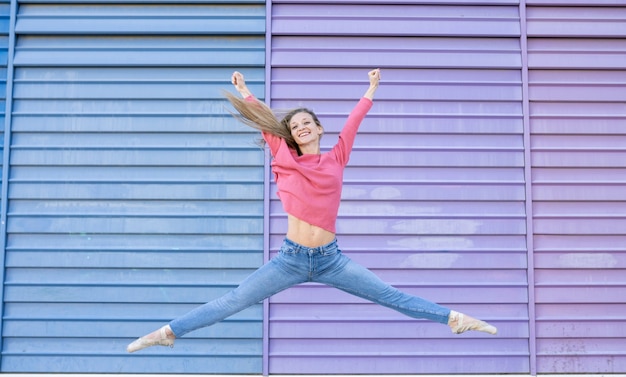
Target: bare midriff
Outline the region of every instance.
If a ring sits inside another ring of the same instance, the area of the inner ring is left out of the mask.
[[[288,229],[286,237],[290,240],[304,246],[311,247],[316,247],[326,245],[332,242],[335,238],[335,234],[326,230],[311,224],[291,215],[288,215]]]

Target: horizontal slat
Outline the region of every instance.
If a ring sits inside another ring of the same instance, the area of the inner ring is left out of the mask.
[[[558,7],[535,7],[531,6],[527,8],[527,21],[528,35],[532,37],[537,36],[544,37],[548,36],[555,37],[577,37],[588,38],[592,37],[615,38],[622,38],[626,36],[626,9],[619,7],[586,7],[580,6]]]
[[[393,202],[393,196],[388,197],[381,195],[379,199],[388,199],[388,201],[360,200],[345,200],[341,203],[340,216],[345,217],[354,217],[359,216],[381,218],[388,217],[393,213],[393,217],[404,218],[408,217],[433,219],[442,218],[519,218],[524,217],[524,202],[483,202],[479,203],[471,202],[418,202],[399,200]],[[272,212],[276,213],[275,217],[285,217],[280,215],[282,204],[277,201],[272,201],[271,206]]]
[[[425,252],[413,249],[413,253],[393,253],[389,251],[382,252],[378,250],[364,254],[354,251],[345,251],[347,256],[366,267],[375,268],[404,269],[482,269],[488,268],[501,269],[511,269],[524,268],[526,264],[526,257],[523,252],[493,252],[489,253],[479,250],[475,252],[452,252],[448,250],[458,250],[460,242],[454,243],[457,238],[453,236],[449,249],[443,242],[436,246],[429,245],[433,252]]]
[[[596,318],[609,321],[623,320],[622,314],[626,308],[626,303],[618,303],[598,305],[592,304],[581,304],[556,303],[552,304],[542,304],[536,307],[537,320],[542,321],[551,322],[565,319],[570,320],[586,320],[590,318]],[[571,277],[570,272],[565,272]],[[541,274],[541,270],[537,271]],[[555,272],[553,269],[551,272]]]
[[[427,339],[431,340],[436,338],[445,339],[455,338],[454,341],[459,340],[459,336],[450,332],[449,328],[439,323],[425,320],[418,320],[404,316],[383,321],[364,321],[354,320],[349,317],[345,320],[304,321],[296,319],[291,321],[278,321],[277,326],[273,326],[270,330],[270,336],[278,340],[283,339],[294,339],[306,342],[319,338],[329,341],[339,339],[352,339],[356,341],[376,339]],[[523,320],[505,321],[506,326],[500,326],[500,330],[503,331],[506,338],[517,337],[528,337],[528,332]],[[462,335],[463,338],[478,339],[489,337],[489,341],[498,340],[484,333],[476,332],[469,332]],[[341,307],[335,306],[337,311],[344,312]],[[402,355],[411,350],[404,349]],[[305,349],[301,344],[300,349]]]
[[[68,200],[62,201],[48,200],[43,204],[37,201],[12,200],[9,204],[9,216],[58,216],[62,217],[85,216],[111,216],[152,217],[158,216],[169,217],[223,216],[242,217],[254,217],[263,211],[263,203],[259,201],[247,201],[243,200],[231,201],[139,201],[125,201],[121,200],[113,202],[109,201],[74,201]]]
[[[78,368],[85,373],[128,374],[143,374],[147,373],[158,374],[177,374],[184,370],[194,371],[201,370],[208,374],[225,374],[232,373],[233,367],[233,358],[229,356],[214,356],[203,354],[192,357],[162,357],[168,355],[169,348],[154,352],[152,357],[134,358],[126,354],[118,355],[103,355],[96,353],[89,355],[69,355],[65,356],[43,355],[24,356],[23,354],[6,355],[3,359],[3,369],[10,371],[28,370],[32,373],[61,373],[70,368]],[[237,358],[237,372],[244,374],[258,374],[262,367],[262,359],[260,355]],[[118,350],[124,350],[126,345],[119,342],[117,346]],[[80,348],[80,345],[67,345],[73,349]]]
[[[617,235],[606,236],[568,235],[552,235],[548,236],[544,235],[536,235],[535,240],[536,250],[548,252],[561,251],[607,251],[626,251],[626,235],[621,234]]]
[[[273,3],[278,4],[282,3],[291,4],[299,3],[306,4],[314,4],[321,3],[323,4],[328,2],[328,0],[273,0]],[[493,4],[497,5],[506,4],[514,5],[518,4],[518,0],[480,0],[479,3],[486,5]],[[454,5],[463,4],[475,5],[478,0],[438,0],[437,3],[444,4],[450,4]],[[382,0],[342,0],[341,3],[346,4],[380,4]],[[393,4],[432,4],[433,0],[394,0]],[[620,0],[613,0],[618,1]]]
[[[533,178],[533,182],[541,184],[548,183],[594,183],[607,184],[626,183],[626,169],[614,168],[579,168],[575,169],[561,168],[534,168],[532,174]],[[604,204],[598,204],[599,208]],[[616,203],[612,203],[616,205],[623,205]],[[620,140],[620,137],[615,138]]]
[[[281,374],[287,374],[294,370],[306,370],[313,374],[425,374],[435,374],[451,370],[451,356],[426,356],[422,358],[411,355],[382,355],[378,357],[373,357],[369,355],[341,357],[325,357],[321,356],[315,357],[296,355],[292,357],[275,357],[276,362],[270,368],[270,373]],[[497,373],[503,370],[514,370],[522,372],[528,372],[528,357],[524,355],[495,357],[488,355],[463,358],[462,362],[454,363],[456,373]]]
[[[532,147],[532,151],[556,151],[560,150],[567,151],[578,151],[585,152],[593,150],[608,151],[621,151],[626,150],[626,136],[612,135],[537,135],[531,137]]]
[[[518,304],[527,302],[527,289],[523,286],[495,286],[466,287],[453,286],[441,287],[417,287],[401,285],[395,286],[404,292],[438,302],[453,303],[471,303],[475,302],[486,303]],[[314,285],[303,285],[278,293],[270,298],[270,303],[291,303],[295,304],[314,303],[332,303],[336,304],[349,303],[363,303],[368,301],[332,288]]]
[[[182,111],[185,101],[160,101],[161,108],[157,110],[154,102],[134,101],[124,110],[121,101],[97,101],[103,108],[97,110],[94,101],[84,101],[76,100],[74,104],[83,109],[85,113],[77,113],[70,108],[70,101],[29,101],[20,100],[18,113],[14,113],[12,117],[15,133],[38,132],[60,133],[67,135],[74,132],[91,133],[142,133],[149,132],[173,134],[181,132],[186,132],[203,134],[204,139],[210,137],[211,132],[231,132],[235,134],[258,132],[240,124],[229,116],[212,116],[202,112],[213,107],[223,109],[225,104],[214,101],[199,101],[189,102],[189,113],[181,116],[176,115],[176,111]]]
[[[18,183],[12,184],[9,193],[9,199],[95,199],[110,199],[114,200],[125,199],[141,199],[152,200],[156,199],[169,200],[183,200],[240,199],[247,200],[263,198],[263,186],[258,184],[214,183],[177,184],[173,183],[130,183],[118,181],[113,183],[67,183],[48,182],[34,183]]]
[[[626,64],[626,42],[623,38],[619,39],[579,39],[575,38],[567,39],[535,38],[529,38],[528,43],[528,66],[532,69],[623,69]]]
[[[272,48],[272,65],[277,68],[288,67],[336,67],[340,61],[342,66],[360,67],[417,68],[494,68],[503,69],[520,68],[521,64],[518,41],[514,38],[441,38],[427,37],[421,38],[349,37],[339,38],[278,36],[273,39]],[[306,51],[316,50],[315,60],[311,60]]]
[[[43,153],[36,153],[36,148],[17,147],[12,152],[11,160],[13,165],[38,166],[72,165],[80,166],[198,166],[263,166],[263,153],[258,148],[252,145],[244,149],[231,148],[229,152],[221,148],[208,148],[204,147],[188,148],[173,147],[145,148],[134,148],[104,147],[92,148],[78,147],[70,149],[60,148],[49,148]]]
[[[265,9],[261,4],[255,5],[179,4],[122,4],[108,3],[104,6],[100,4],[57,4],[53,5],[31,4],[27,3],[20,7],[16,30],[17,34],[83,34],[139,34],[143,35],[150,34],[263,34],[265,26]]]
[[[24,0],[25,3],[54,4],[94,4],[92,3],[101,4],[102,0]],[[263,4],[264,0],[210,0],[210,3],[215,4]],[[167,4],[172,4],[170,0],[134,0],[131,4],[158,4],[162,3]],[[208,0],[185,0],[178,3],[190,4],[201,3],[206,4]],[[119,3],[128,4],[128,1],[120,0],[110,0],[106,3],[114,4]]]
[[[112,316],[118,320],[117,329],[109,329],[118,332],[123,338],[130,335],[125,332],[130,330],[134,332],[149,331],[154,326],[158,326],[157,322],[163,322],[194,309],[198,307],[199,303],[134,303],[130,304],[120,303],[107,303],[105,312],[101,303],[46,303],[46,311],[40,311],[40,305],[36,303],[11,303],[6,306],[4,319],[12,324],[20,321],[25,323],[31,320],[37,319],[41,320],[46,318],[61,321],[105,320]],[[226,319],[223,326],[218,323],[215,327],[232,327],[232,322],[251,323],[261,318],[263,309],[261,305],[254,305]],[[206,336],[208,331],[213,331],[213,327],[188,334],[185,338],[196,338]],[[83,326],[79,329],[84,332],[83,335],[93,336],[98,329],[91,329],[87,326]],[[205,297],[198,297],[199,302]],[[18,333],[11,333],[15,337]]]
[[[506,252],[510,254],[525,254],[525,235],[513,236],[483,235],[450,236],[420,235],[396,235],[390,234],[383,237],[364,233],[355,235],[345,234],[338,235],[340,249],[352,257],[356,253],[362,253],[366,256],[370,253],[375,253],[370,257],[373,259],[377,258],[383,267],[385,261],[397,252],[438,250],[463,250],[481,252]],[[276,253],[281,246],[285,236],[280,230],[276,230],[270,236],[270,250]],[[389,250],[389,256],[382,258],[375,254],[384,250]],[[398,256],[398,260],[402,260],[403,256]]]
[[[536,150],[532,157],[532,162],[533,166],[542,167],[581,167],[585,168],[596,167],[609,167],[622,168],[626,167],[626,148],[620,146],[619,149],[611,150],[610,148],[604,149],[590,147],[580,150],[574,150],[564,147],[560,150]]]
[[[253,136],[245,134],[227,133],[222,134],[214,133],[209,134],[179,133],[128,133],[120,134],[108,133],[95,136],[90,133],[80,133],[76,132],[71,134],[39,132],[35,133],[16,133],[12,140],[15,149],[26,148],[30,149],[37,148],[47,149],[70,148],[79,148],[83,149],[92,148],[96,149],[125,148],[129,149],[156,148],[168,149],[172,148],[199,149],[215,149],[226,150],[230,148],[239,149],[248,149],[255,146]]]
[[[596,186],[589,184],[540,184],[533,187],[533,196],[535,200],[579,201],[599,201],[603,202],[610,201],[622,201],[626,200],[626,187],[622,184],[607,184]],[[585,164],[587,167],[589,164]]]
[[[387,326],[393,333],[392,338],[411,338],[415,336],[411,331],[418,331],[412,325],[419,324],[423,329],[425,336],[427,331],[432,336],[431,330],[436,330],[440,327],[438,323],[426,321],[415,322],[415,319],[385,307],[369,303],[344,303],[340,304],[326,303],[304,304],[290,304],[272,303],[270,310],[271,320],[283,325],[280,329],[271,329],[278,339],[299,338],[298,334],[290,334],[286,324],[298,321],[311,330],[310,323],[317,319],[323,323],[318,328],[326,333],[332,333],[332,329],[322,330],[326,322],[335,323],[342,323],[346,325],[359,326],[364,323],[378,322],[382,326]],[[528,313],[526,303],[503,305],[499,303],[491,304],[484,303],[479,305],[455,304],[454,309],[461,312],[466,312],[476,317],[491,321],[496,320],[507,323],[506,327],[515,326],[519,328]],[[365,326],[364,331],[354,336],[376,338],[379,331],[375,326]],[[397,322],[409,327],[409,331],[404,333],[392,325]],[[337,334],[337,338],[341,338],[343,334]],[[323,334],[327,336],[333,335]]]
[[[623,4],[622,0],[526,0],[527,5],[545,5],[550,6],[555,5],[578,6],[600,6],[621,5]]]
[[[625,83],[615,82],[610,84],[595,83],[583,84],[576,83],[556,84],[547,83],[543,84],[534,83],[530,84],[529,96],[535,101],[547,101],[556,98],[563,102],[571,101],[574,102],[617,102],[626,100],[626,96],[623,89]]]
[[[520,83],[495,83],[491,84],[480,82],[457,84],[447,84],[428,82],[418,83],[407,85],[407,83],[395,83],[391,82],[380,91],[388,91],[387,100],[428,101],[439,98],[444,98],[450,101],[516,101],[522,98]],[[346,87],[346,83],[326,82],[320,80],[314,83],[307,84],[307,90],[303,93],[301,87],[305,82],[297,81],[286,83],[276,87],[275,94],[276,98],[288,98],[297,96],[305,101],[321,98],[327,93],[332,93],[339,99],[359,98],[363,91],[361,85],[351,90],[338,90]]]
[[[25,236],[15,234],[10,236],[10,242],[7,246],[7,250],[18,251],[17,256],[22,251],[33,251],[30,242],[38,245],[38,250],[55,250],[61,252],[75,250],[86,251],[119,250],[150,251],[196,251],[207,253],[219,251],[223,252],[234,251],[257,251],[262,249],[262,240],[257,237],[242,237],[238,235],[211,235],[207,234],[191,235],[172,235],[166,234],[136,235],[121,235],[117,234],[101,235],[94,234],[90,235],[54,234],[32,234]],[[114,261],[118,258],[109,255],[104,257]],[[174,260],[168,260],[169,265],[173,265]],[[184,260],[182,256],[175,257]],[[152,256],[151,259],[160,259]],[[91,255],[92,260],[95,255]],[[56,257],[60,260],[64,259]]]
[[[176,340],[176,350],[161,350],[161,355],[168,351],[176,356],[181,357],[182,351],[186,353],[185,357],[192,359],[200,356],[209,354],[216,358],[261,357],[261,345],[256,340],[243,338],[245,339],[228,339]],[[71,355],[70,351],[60,350],[54,345],[60,341],[54,338],[32,339],[34,338],[10,338],[5,344],[5,354],[12,356],[17,356],[21,354],[34,355],[44,358],[53,356],[66,357]],[[99,355],[105,355],[110,357],[119,355],[126,345],[119,341],[112,342],[108,347],[102,347],[102,341],[96,337],[83,339],[69,339],[63,340],[69,347],[77,348],[81,350],[75,357],[91,357]]]
[[[553,219],[561,217],[565,219],[572,219],[574,220],[587,217],[597,219],[609,219],[611,218],[619,220],[626,212],[626,202],[562,202],[542,202],[534,203],[533,209],[533,214],[536,218]]]
[[[394,339],[390,340],[372,339],[361,340],[351,339],[337,339],[330,343],[325,339],[306,339],[307,352],[293,352],[294,348],[301,346],[302,340],[296,339],[277,339],[272,348],[272,356],[288,357],[298,355],[306,356],[327,355],[331,357],[348,356],[374,357],[384,355],[411,355],[418,357],[432,352],[436,355],[445,356],[447,352],[461,352],[468,347],[472,347],[476,354],[491,354],[495,356],[507,352],[515,353],[515,349],[525,347],[508,339],[501,339],[494,341],[482,339],[468,339],[464,338],[451,342],[446,339],[430,339],[426,341],[422,339]],[[406,327],[404,323],[397,326]],[[420,323],[415,326],[420,327]]]
[[[553,218],[547,219],[543,217],[535,218],[534,223],[534,229],[536,234],[602,234],[609,235],[621,233],[626,226],[626,214],[622,213],[621,214],[598,217],[589,216],[581,217],[554,216]]]
[[[598,304],[618,302],[623,299],[623,295],[626,284],[621,284],[609,285],[605,285],[596,287],[592,286],[581,286],[574,289],[570,286],[566,287],[539,287],[535,289],[535,299],[538,304],[545,303],[561,302],[568,303],[594,303]]]
[[[626,352],[623,346],[623,340],[619,339],[595,339],[591,340],[583,339],[573,339],[545,339],[539,340],[537,344],[538,352],[538,356],[550,355],[575,356],[582,354],[589,356],[621,356],[626,358]]]
[[[189,251],[185,248],[164,247],[160,250],[143,250],[146,246],[142,244],[135,246],[123,245],[117,246],[120,251],[108,251],[116,247],[93,246],[93,249],[80,249],[70,244],[66,248],[72,251],[47,248],[41,245],[37,250],[10,250],[6,256],[6,266],[13,268],[27,267],[60,269],[65,268],[87,269],[96,268],[131,268],[160,269],[188,269],[192,268],[209,269],[227,269],[246,268],[251,269],[259,267],[264,260],[259,250],[199,250]],[[79,235],[72,237],[82,239],[86,243],[99,238],[97,234],[91,235]],[[60,238],[59,237],[32,236],[35,240]],[[253,239],[256,237],[236,235],[231,238]]]
[[[543,268],[568,269],[596,269],[601,268],[606,269],[610,268],[615,269],[622,269],[626,268],[626,253],[619,250],[602,250],[602,252],[578,252],[573,248],[574,252],[568,253],[567,251],[550,253],[544,253],[536,254],[536,268]],[[621,236],[605,236],[608,241],[619,241]],[[567,248],[567,245],[561,245],[562,248]],[[615,247],[620,249],[620,246]]]
[[[226,169],[220,166],[188,166],[184,167],[176,166],[172,167],[154,166],[127,166],[123,167],[107,166],[90,167],[82,166],[17,166],[12,168],[12,182],[16,183],[53,182],[59,183],[69,181],[87,183],[123,182],[130,183],[191,183],[200,184],[210,182],[235,183],[256,183],[261,184],[263,180],[263,171],[257,167],[230,167]],[[189,201],[183,204],[193,207],[200,204]],[[110,204],[118,207],[119,204]],[[165,202],[160,204],[166,206]],[[97,204],[97,199],[93,200]]]
[[[217,285],[236,286],[255,270],[253,269],[226,269],[219,265],[212,268],[195,269],[191,268],[183,269],[174,269],[167,265],[167,268],[157,269],[144,269],[137,271],[130,271],[126,269],[102,268],[82,268],[76,269],[58,268],[54,269],[30,268],[9,268],[5,274],[5,285],[27,284],[31,285],[44,284],[58,285],[65,284],[108,284],[112,281],[122,281],[126,284],[169,284],[173,283],[182,284]]]
[[[189,285],[158,285],[138,284],[131,286],[124,286],[119,284],[101,285],[75,285],[45,285],[39,286],[9,285],[5,286],[5,302],[10,303],[37,303],[44,304],[50,302],[56,302],[93,303],[97,302],[106,303],[149,303],[154,304],[171,302],[176,303],[203,303],[212,298],[218,298],[234,288],[233,286],[199,285],[195,284]],[[257,321],[261,321],[260,317]]]
[[[517,7],[493,6],[470,6],[410,5],[398,4],[370,5],[361,3],[357,6],[350,4],[308,4],[304,6],[297,4],[278,4],[272,8],[272,34],[277,35],[316,35],[329,34],[334,36],[347,35],[386,35],[421,36],[425,35],[448,36],[519,36],[519,16]]]
[[[419,166],[426,167],[430,166],[451,167],[479,167],[483,166],[500,167],[523,167],[523,154],[521,148],[517,146],[504,146],[496,148],[445,148],[440,148],[420,147],[412,148],[408,154],[406,149],[400,147],[384,148],[370,147],[366,148],[355,146],[350,157],[350,165],[355,166]]]
[[[570,320],[566,321],[562,319],[555,321],[541,321],[537,327],[537,335],[541,338],[555,338],[560,339],[583,338],[592,339],[596,338],[600,339],[605,338],[622,338],[626,336],[626,327],[623,320],[619,321],[598,321],[592,318],[584,320]],[[585,304],[580,301],[579,304]]]
[[[113,215],[103,216],[88,216],[84,215],[73,217],[59,215],[46,217],[40,216],[21,216],[13,215],[8,223],[7,229],[9,233],[75,233],[101,234],[114,233],[119,234],[158,233],[159,228],[163,232],[178,234],[217,234],[221,233],[240,234],[258,234],[262,231],[263,219],[258,215],[254,217],[198,216],[183,217],[179,216],[117,216]]]
[[[199,67],[214,66],[221,67],[235,64],[242,67],[262,67],[265,61],[264,42],[263,37],[237,37],[237,43],[232,43],[232,38],[218,37],[194,37],[176,38],[157,36],[138,36],[128,39],[99,36],[26,36],[20,38],[22,44],[16,48],[14,62],[17,67],[38,67],[42,65],[57,67],[94,67],[101,66],[105,60],[108,67],[137,67],[182,66]],[[115,49],[119,53],[111,53]],[[107,33],[113,32],[112,28]]]
[[[537,366],[545,373],[551,373],[558,374],[565,370],[575,370],[576,373],[593,374],[597,374],[608,373],[606,374],[620,373],[626,369],[626,357],[609,355],[578,355],[573,358],[570,356],[537,356]],[[575,362],[575,368],[571,365]]]
[[[359,217],[341,224],[341,233],[393,234],[432,235],[457,235],[480,234],[521,234],[525,233],[525,222],[523,218],[517,219],[502,218],[498,219],[473,218],[465,219],[417,219],[410,217],[405,219],[390,217],[375,218],[373,217],[365,219]],[[270,221],[270,226],[278,228],[285,228],[286,224],[286,219],[274,218]]]
[[[454,184],[436,183],[428,185],[411,183],[392,186],[380,183],[364,184],[358,183],[344,184],[342,195],[343,200],[362,200],[367,199],[371,200],[375,199],[384,200],[423,200],[432,201],[449,200],[458,201],[478,200],[499,201],[513,201],[524,200],[524,189],[522,185],[506,185],[502,184],[498,185],[480,184]],[[276,198],[275,192],[271,198]]]
[[[626,285],[626,273],[620,269],[611,269],[610,260],[610,256],[598,252],[597,254],[588,256],[580,255],[580,259],[571,258],[572,265],[577,262],[582,263],[583,259],[587,259],[590,266],[596,264],[604,259],[603,269],[594,270],[589,268],[576,270],[556,269],[539,269],[535,271],[536,286],[561,286],[566,285],[577,286],[586,285],[591,286],[623,284]],[[614,315],[612,310],[607,316]],[[564,260],[566,263],[568,255]]]
[[[353,166],[349,164],[344,172],[344,182],[347,184],[373,182],[385,182],[391,185],[401,183],[418,182],[426,184],[447,183],[465,183],[469,184],[486,183],[493,183],[497,182],[509,185],[516,183],[523,184],[523,168],[475,167],[451,167],[447,168],[437,167],[383,167],[375,166],[369,167],[357,166]]]

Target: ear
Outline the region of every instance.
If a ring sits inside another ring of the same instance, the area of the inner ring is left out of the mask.
[[[318,135],[323,135],[324,131],[324,130],[323,126],[319,125],[317,125],[318,133]]]

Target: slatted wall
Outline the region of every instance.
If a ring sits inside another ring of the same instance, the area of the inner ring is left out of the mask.
[[[408,2],[347,2],[274,1],[272,6],[271,43],[271,105],[280,109],[304,104],[316,111],[327,131],[322,141],[326,149],[333,145],[346,117],[368,86],[367,70],[381,67],[383,80],[372,110],[361,127],[346,174],[337,237],[343,252],[401,289],[491,321],[502,329],[498,337],[474,333],[454,336],[446,326],[431,322],[414,320],[327,287],[313,284],[295,287],[270,299],[269,372],[278,374],[521,373],[529,371],[524,185],[524,161],[519,8],[516,3],[489,5],[467,2],[461,5],[431,5]],[[279,250],[287,221],[273,189],[270,223],[272,254]]]
[[[11,28],[10,2],[0,0],[0,101],[5,101],[7,66],[15,65],[10,94],[10,128],[4,144],[2,213],[5,217],[1,372],[37,373],[316,374],[619,373],[626,371],[625,340],[626,151],[626,4],[621,0],[400,0],[296,0],[134,1],[18,0],[16,27]],[[286,219],[272,183],[268,192],[264,155],[254,143],[258,135],[231,119],[221,95],[234,69],[243,71],[253,92],[277,109],[305,105],[315,109],[325,126],[324,151],[333,145],[346,117],[367,87],[367,70],[381,67],[383,80],[371,112],[361,126],[346,176],[337,234],[342,251],[398,288],[493,322],[500,330],[497,337],[475,333],[453,335],[445,325],[412,319],[321,285],[301,285],[270,299],[268,329],[263,330],[263,305],[255,306],[216,325],[179,339],[174,349],[150,349],[131,355],[125,353],[126,343],[230,289],[262,263],[267,236],[271,255],[277,252],[286,231]],[[524,116],[529,118],[530,144],[524,144]],[[8,57],[10,35],[16,34],[15,54]],[[527,271],[529,257],[535,269]]]
[[[528,1],[529,69],[533,196],[537,313],[537,373],[623,373],[626,369],[626,351],[624,347],[626,332],[625,302],[626,272],[626,9],[621,1]]]
[[[208,330],[198,331],[178,341],[174,350],[151,349],[135,355],[126,355],[126,344],[192,308],[229,290],[263,262],[263,153],[254,142],[257,134],[237,123],[227,112],[220,91],[229,85],[232,69],[245,69],[252,88],[264,92],[265,5],[261,2],[195,2],[171,4],[145,1],[140,4],[37,1],[20,3],[16,28],[15,79],[7,239],[2,372],[159,373],[262,373],[262,305],[257,305]]]

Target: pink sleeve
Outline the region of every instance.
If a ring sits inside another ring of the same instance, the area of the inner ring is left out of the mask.
[[[277,157],[276,156],[281,145],[284,141],[283,139],[275,135],[266,132],[262,132],[262,134],[263,138],[269,147],[270,148],[270,152],[273,157]]]
[[[265,141],[269,147],[272,156],[276,156],[277,153],[283,139],[279,137],[266,132],[262,132],[262,136]],[[252,95],[250,95],[245,98],[245,101],[250,102],[255,102],[259,100]]]
[[[363,96],[348,117],[344,126],[339,136],[339,140],[332,151],[335,155],[335,157],[339,163],[343,166],[347,165],[349,158],[359,126],[373,105],[373,101]]]

